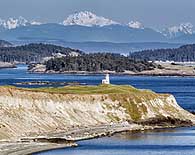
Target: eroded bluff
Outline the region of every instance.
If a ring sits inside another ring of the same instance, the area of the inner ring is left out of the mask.
[[[38,90],[36,89],[27,89],[11,87],[0,87],[0,139],[14,138],[31,135],[38,135],[44,133],[49,133],[67,130],[74,126],[85,126],[105,124],[109,124],[112,122],[132,122],[130,121],[142,122],[157,118],[162,118],[177,119],[183,121],[188,121],[195,122],[195,116],[181,108],[176,102],[175,98],[171,95],[167,95],[157,94],[153,92],[144,90],[140,90],[127,86],[108,86],[108,88],[103,88],[106,86],[98,86],[100,91],[91,90],[92,94],[84,90],[77,92],[71,92],[65,89],[65,90],[56,91],[48,89],[49,90],[43,89]]]

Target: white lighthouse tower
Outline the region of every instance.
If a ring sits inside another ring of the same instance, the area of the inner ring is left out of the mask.
[[[102,80],[102,84],[110,84],[110,81],[109,74],[106,74],[105,79]]]

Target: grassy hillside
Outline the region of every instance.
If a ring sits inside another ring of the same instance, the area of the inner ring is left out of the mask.
[[[140,90],[128,85],[108,85],[100,84],[102,85],[94,86],[83,86],[79,85],[77,86],[70,86],[60,87],[54,88],[56,87],[51,87],[33,88],[30,89],[26,88],[18,88],[16,89],[21,89],[33,91],[42,92],[55,93],[72,94],[141,94],[143,95],[145,93],[154,94],[154,93],[148,90]]]

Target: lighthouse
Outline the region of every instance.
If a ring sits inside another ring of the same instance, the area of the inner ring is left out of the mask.
[[[110,84],[110,81],[109,74],[106,74],[105,79],[102,80],[102,84]]]

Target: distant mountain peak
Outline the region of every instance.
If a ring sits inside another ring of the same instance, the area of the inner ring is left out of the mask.
[[[0,40],[0,47],[11,47],[12,45],[10,42],[2,40]]]
[[[163,35],[169,38],[172,38],[180,36],[185,34],[190,35],[191,35],[195,32],[193,30],[193,26],[192,24],[188,22],[189,23],[181,23],[180,25],[176,26],[174,26],[164,29],[162,33],[163,33]]]
[[[35,25],[39,25],[42,23],[34,21],[29,21],[24,18],[25,17],[20,16],[19,18],[10,18],[6,20],[0,19],[0,26],[4,28],[5,29],[14,29],[21,26]]]
[[[116,24],[120,24],[112,20],[99,16],[98,16],[91,12],[87,11],[83,11],[81,12],[77,12],[74,14],[70,15],[63,21],[63,25],[78,25],[91,27],[92,26],[104,26]]]
[[[139,29],[143,29],[144,27],[142,23],[137,21],[130,21],[128,24],[128,25],[130,28]]]

